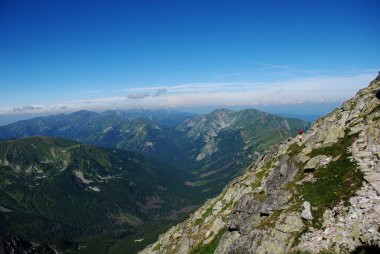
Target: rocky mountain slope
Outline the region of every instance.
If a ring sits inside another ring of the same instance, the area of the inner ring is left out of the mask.
[[[68,115],[64,114],[22,121],[0,127],[0,138],[18,138],[34,136],[42,136],[59,137],[76,140],[80,142],[104,147],[124,149],[140,153],[147,156],[156,158],[177,168],[192,173],[192,177],[185,182],[189,187],[201,187],[209,197],[215,195],[221,191],[224,186],[270,146],[278,142],[296,134],[295,129],[302,128],[307,129],[310,125],[302,120],[280,117],[255,110],[248,110],[236,111],[221,109],[202,116],[195,116],[185,113],[161,110],[162,111],[107,111],[103,113],[80,111]]]
[[[74,253],[103,253],[108,251],[110,247],[121,239],[132,242],[135,234],[144,231],[146,227],[163,228],[188,212],[191,206],[200,202],[192,198],[195,190],[184,184],[187,174],[159,161],[147,158],[136,153],[118,149],[106,149],[57,138],[36,137],[0,142],[0,235],[21,235],[24,239],[58,245],[62,245],[64,249],[77,248],[79,242],[83,247]],[[155,234],[145,234],[140,245]]]
[[[36,254],[34,253],[43,254],[55,254],[56,250],[53,249],[46,245],[41,244],[32,242],[26,241],[19,237],[5,237],[0,235],[0,253],[5,254]]]
[[[347,101],[339,108],[314,123],[301,142],[296,137],[273,147],[252,165],[239,177],[235,179],[216,197],[207,202],[184,222],[173,227],[159,238],[157,242],[147,247],[142,253],[269,253],[318,253],[324,251],[335,253],[344,253],[363,248],[372,248],[379,252],[380,231],[380,102],[373,93],[380,88],[380,75],[366,88],[359,91],[355,97]]]

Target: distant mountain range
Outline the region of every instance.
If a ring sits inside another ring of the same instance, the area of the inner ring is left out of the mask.
[[[158,110],[114,111],[109,110],[103,113],[99,113],[88,111],[79,111],[68,115],[64,114],[42,117],[21,121],[0,127],[0,138],[6,139],[39,136],[59,137],[85,143],[103,147],[124,149],[140,153],[147,156],[156,158],[177,168],[193,172],[193,178],[186,183],[192,186],[209,185],[205,189],[214,194],[218,193],[231,178],[235,176],[261,153],[270,146],[282,140],[295,135],[298,128],[307,129],[310,124],[301,120],[281,117],[255,110],[234,111],[225,109],[220,109],[205,115],[196,115],[174,111]]]
[[[68,253],[73,247],[78,254],[78,244],[86,245],[79,253],[116,253],[126,247],[132,254],[143,247],[171,224],[181,219],[207,199],[219,193],[230,180],[237,175],[271,145],[296,135],[297,128],[307,129],[310,124],[301,120],[280,117],[255,110],[236,111],[221,109],[205,115],[196,115],[172,111],[108,111],[101,113],[86,111],[42,117],[21,121],[0,127],[0,175],[0,222],[2,233],[21,236],[25,239],[53,244]]]

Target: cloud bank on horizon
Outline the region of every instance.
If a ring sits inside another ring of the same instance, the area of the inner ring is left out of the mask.
[[[38,114],[71,112],[79,110],[94,110],[101,111],[109,109],[127,109],[144,108],[148,109],[161,108],[179,109],[184,108],[215,107],[248,107],[271,105],[286,105],[321,104],[341,102],[355,95],[358,90],[368,85],[370,81],[374,78],[375,74],[371,71],[351,76],[317,76],[284,81],[268,82],[212,82],[181,84],[170,86],[149,86],[123,89],[113,96],[102,96],[102,92],[98,91],[86,99],[62,101],[52,104],[26,105],[14,105],[4,106],[0,108],[0,115]]]

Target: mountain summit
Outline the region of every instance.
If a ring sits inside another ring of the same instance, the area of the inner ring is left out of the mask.
[[[366,88],[359,91],[355,97],[343,103],[341,107],[315,122],[307,133],[303,134],[301,143],[298,138],[274,146],[245,171],[242,175],[231,182],[220,195],[208,201],[185,221],[173,227],[159,238],[157,242],[147,247],[141,254],[156,253],[278,253],[318,253],[324,251],[341,253],[373,248],[377,250],[380,239],[380,120],[380,102],[375,95],[380,86],[379,77]],[[220,112],[222,116],[229,112]]]

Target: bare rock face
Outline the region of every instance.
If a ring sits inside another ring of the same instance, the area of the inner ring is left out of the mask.
[[[278,192],[279,187],[280,187],[287,183],[295,176],[298,171],[293,162],[289,160],[289,156],[285,155],[281,160],[279,164],[275,169],[272,174],[268,177],[264,185],[263,190],[268,194],[274,194]]]
[[[142,253],[188,253],[195,250],[202,254],[203,248],[214,246],[213,253],[271,253],[276,254],[303,251],[314,253],[333,249],[337,253],[350,252],[362,244],[380,243],[380,157],[380,101],[375,96],[375,91],[380,90],[380,80],[377,78],[366,88],[359,91],[355,97],[343,103],[341,107],[315,122],[308,132],[303,135],[303,142],[299,143],[297,138],[291,139],[286,143],[274,146],[245,171],[243,175],[233,180],[220,195],[210,200],[184,222],[173,227],[166,233],[160,236],[157,242],[147,247]],[[352,175],[339,182],[342,193],[351,193],[344,201],[340,199],[340,195],[335,195],[333,185],[342,177],[337,174],[329,175],[333,184],[325,185],[321,182],[331,169],[340,170],[344,173],[349,170],[351,166]],[[327,200],[329,205],[315,207],[319,202],[304,198],[304,188],[318,185],[323,186],[320,192],[311,193]],[[345,143],[339,150],[334,150],[334,146]],[[361,184],[362,179],[358,172],[366,180]],[[354,188],[355,179],[359,186]]]

